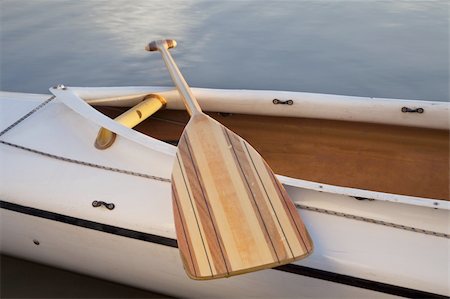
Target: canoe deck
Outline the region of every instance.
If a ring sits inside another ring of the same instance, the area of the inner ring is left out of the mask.
[[[445,200],[449,200],[449,131],[442,130],[331,120],[283,117],[269,117],[237,114],[207,113],[245,139],[260,153],[275,172],[282,175],[327,184],[381,192]],[[176,144],[189,118],[187,111],[162,110],[134,128],[143,133],[166,142]],[[95,107],[100,111],[111,117],[115,117],[125,111],[127,108],[107,107]]]

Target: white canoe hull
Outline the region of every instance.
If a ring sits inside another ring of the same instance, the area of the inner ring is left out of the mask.
[[[411,292],[428,292],[432,294],[449,295],[449,211],[444,201],[401,197],[402,200],[382,201],[357,200],[350,195],[316,191],[312,188],[300,187],[301,181],[288,178],[281,178],[301,214],[315,244],[315,252],[306,259],[282,270],[266,270],[227,279],[204,282],[192,281],[186,276],[176,247],[169,181],[173,159],[174,147],[149,138],[153,146],[148,147],[129,138],[118,136],[115,145],[106,151],[97,151],[93,144],[100,125],[75,112],[56,99],[2,136],[1,140],[10,143],[0,145],[2,170],[0,174],[1,226],[1,252],[8,254],[139,287],[181,297],[366,297],[387,297],[393,294],[407,295]],[[2,111],[1,130],[8,126],[49,96],[8,95],[1,98]],[[92,206],[93,200],[115,203],[115,210]],[[390,196],[371,192],[373,198],[385,199]],[[439,203],[439,210],[426,206]],[[408,200],[421,202],[426,204],[408,204]]]

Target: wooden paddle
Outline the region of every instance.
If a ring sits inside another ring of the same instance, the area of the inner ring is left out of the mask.
[[[159,50],[191,117],[180,138],[172,175],[172,195],[175,223],[179,249],[187,275],[194,279],[209,279],[230,276],[281,265],[306,256],[312,251],[312,242],[296,209],[285,190],[261,156],[244,140],[207,115],[203,113],[198,103],[167,49],[177,46],[174,40],[160,40],[152,42],[145,48],[149,51]]]

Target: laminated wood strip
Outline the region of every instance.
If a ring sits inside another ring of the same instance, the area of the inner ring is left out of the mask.
[[[243,180],[247,183],[247,189],[252,200],[252,204],[261,227],[264,227],[265,235],[266,240],[272,245],[275,258],[279,260],[283,260],[293,256],[288,254],[285,247],[279,240],[283,240],[280,229],[277,224],[271,216],[271,208],[263,202],[257,200],[258,198],[262,198],[264,196],[262,192],[261,188],[250,188],[257,184],[257,179],[245,153],[244,146],[240,139],[235,135],[228,134],[227,130],[223,129],[224,133],[232,147],[236,162],[240,169]],[[245,161],[245,163],[241,163],[240,161]]]
[[[184,218],[184,214],[180,207],[178,203],[178,199],[176,197],[177,192],[175,184],[172,184],[172,193],[174,197],[173,205],[174,213],[174,220],[176,229],[183,232],[178,240],[178,247],[183,249],[181,250],[190,254],[185,258],[189,258],[189,261],[184,261],[184,265],[189,266],[188,273],[192,273],[196,276],[201,275],[199,270],[197,261],[194,250],[190,241],[190,237],[188,229],[186,226],[186,221]]]
[[[296,211],[293,215],[290,208],[296,209],[287,196],[280,191],[280,186],[270,169],[255,150],[250,147],[244,140],[215,121],[205,116],[193,118],[186,127],[180,140],[177,153],[179,165],[175,165],[172,179],[177,188],[173,189],[174,208],[181,205],[179,218],[181,223],[185,223],[184,229],[177,229],[177,238],[188,245],[180,246],[180,252],[190,277],[198,279],[206,279],[230,276],[284,264],[307,255],[312,249],[309,238],[301,238],[307,235],[305,228]],[[202,264],[193,258],[209,262],[212,272],[196,271],[195,263]],[[179,184],[186,184],[185,189],[189,192],[180,192]],[[196,230],[201,236],[188,234]],[[192,208],[186,209],[190,204]]]
[[[211,202],[208,197],[208,193],[203,181],[201,173],[198,169],[198,165],[195,160],[196,158],[192,151],[188,137],[188,133],[182,136],[184,139],[182,143],[186,145],[185,147],[180,147],[179,156],[186,160],[183,163],[186,169],[189,183],[193,193],[194,203],[199,215],[200,223],[206,236],[205,241],[209,249],[210,253],[211,262],[214,266],[215,270],[220,273],[228,272],[230,267],[223,244],[222,238],[218,231],[217,225],[213,210],[210,206]]]
[[[172,194],[173,204],[174,207],[180,207],[179,211],[184,213],[182,215],[185,220],[185,228],[191,233],[188,235],[179,233],[178,240],[185,238],[185,239],[190,240],[190,244],[192,244],[192,249],[196,256],[196,262],[198,265],[199,269],[198,273],[190,272],[188,270],[194,268],[188,265],[187,273],[194,276],[214,275],[209,256],[210,256],[209,249],[205,244],[203,227],[200,225],[198,213],[193,198],[192,192],[188,183],[181,161],[177,155],[176,163],[174,164],[173,175],[171,176],[179,178],[176,180],[172,180],[172,184],[176,186],[183,186],[172,190]],[[185,247],[180,247],[180,251],[185,254],[182,254],[183,262],[188,264],[190,255],[185,249]]]

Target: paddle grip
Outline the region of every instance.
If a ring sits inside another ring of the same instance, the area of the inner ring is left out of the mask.
[[[174,40],[168,39],[166,40],[159,40],[150,42],[145,48],[148,51],[157,51],[158,49],[158,47],[163,46],[167,48],[168,49],[175,48],[177,44],[178,43]]]

